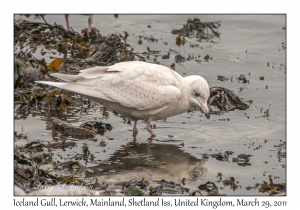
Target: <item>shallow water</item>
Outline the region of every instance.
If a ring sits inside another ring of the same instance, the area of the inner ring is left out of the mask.
[[[239,183],[239,188],[234,191],[221,183],[216,184],[221,188],[220,193],[230,195],[266,195],[255,189],[246,191],[245,187],[268,181],[268,175],[279,176],[273,183],[282,183],[286,181],[285,157],[279,162],[276,145],[286,141],[286,79],[285,66],[286,52],[282,47],[282,42],[286,43],[286,31],[282,29],[286,24],[285,15],[120,15],[117,21],[113,15],[94,15],[93,27],[97,27],[103,35],[117,32],[122,34],[124,30],[129,33],[128,42],[136,52],[144,52],[148,46],[152,50],[159,50],[163,56],[170,49],[180,52],[185,57],[189,54],[203,57],[207,54],[214,58],[210,61],[199,64],[194,60],[183,62],[181,66],[176,64],[176,71],[184,76],[198,74],[204,77],[209,83],[210,87],[219,86],[233,90],[239,97],[253,101],[249,109],[231,111],[222,115],[212,115],[208,121],[201,112],[185,113],[169,118],[165,121],[156,121],[157,129],[154,130],[157,136],[152,142],[152,147],[148,145],[149,134],[146,130],[144,122],[138,122],[139,133],[136,140],[140,145],[131,147],[137,156],[133,159],[138,161],[129,161],[122,156],[123,145],[133,141],[132,134],[132,126],[124,123],[121,119],[110,114],[109,118],[104,121],[113,125],[113,130],[104,134],[104,136],[97,135],[98,141],[82,140],[76,142],[78,146],[70,150],[63,151],[58,149],[52,152],[67,158],[69,154],[80,153],[83,142],[88,144],[90,152],[94,154],[96,162],[86,165],[94,169],[101,168],[97,163],[106,160],[112,161],[113,173],[98,174],[100,180],[114,182],[118,180],[139,179],[143,178],[155,180],[180,180],[184,177],[188,178],[187,185],[192,189],[196,189],[199,185],[208,181],[216,181],[218,172],[223,173],[223,179],[233,176]],[[203,22],[220,21],[222,25],[219,29],[221,40],[213,39],[217,43],[199,42],[194,38],[186,38],[186,45],[178,47],[175,43],[176,36],[171,33],[172,29],[180,29],[188,18],[198,18]],[[51,123],[52,119],[30,116],[24,120],[15,120],[15,131],[28,134],[28,140],[17,140],[16,145],[23,145],[30,141],[39,140],[47,142],[52,140],[51,131]],[[234,151],[227,162],[219,161],[212,157],[201,167],[197,165],[203,154],[214,154],[219,152]],[[87,27],[87,16],[77,15],[70,15],[70,24],[76,32]],[[72,123],[77,126],[88,120],[102,118],[101,111],[97,110],[88,114],[82,114],[80,118]],[[240,154],[250,154],[250,166],[241,166],[231,161],[232,157],[236,157]],[[64,15],[46,15],[47,22],[65,25]],[[159,42],[148,42],[144,39],[142,44],[138,45],[139,35],[152,36]],[[242,74],[249,76],[249,84],[240,83],[235,79]],[[170,59],[162,60],[160,55],[157,59],[162,65],[169,66],[174,60],[174,54]],[[144,164],[148,157],[164,163],[158,166]],[[201,176],[197,178],[189,178],[192,170],[202,171]],[[217,76],[233,77],[233,81],[217,81]],[[103,138],[109,144],[104,148],[98,145]],[[199,44],[201,48],[190,48],[190,44]],[[269,117],[264,116],[263,112],[269,109]],[[115,159],[120,159],[121,164],[114,163]],[[264,76],[264,80],[259,80],[260,76]],[[172,135],[172,142],[167,135]],[[168,41],[168,46],[162,43]],[[146,27],[151,24],[151,28]],[[184,141],[184,146],[180,145]],[[242,86],[243,90],[239,91]]]

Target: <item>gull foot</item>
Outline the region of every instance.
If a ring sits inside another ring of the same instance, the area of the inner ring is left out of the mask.
[[[151,134],[151,137],[149,138],[153,137],[157,136],[156,135],[153,131],[150,125],[150,122],[147,122],[147,126],[146,127],[147,131]]]

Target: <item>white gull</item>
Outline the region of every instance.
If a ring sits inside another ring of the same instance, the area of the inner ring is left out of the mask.
[[[154,137],[155,133],[151,130],[150,122],[154,120],[158,120],[180,114],[192,108],[201,108],[209,120],[209,109],[207,105],[207,101],[210,95],[210,91],[208,83],[203,77],[196,75],[188,76],[184,78],[176,72],[167,67],[160,65],[137,61],[130,61],[115,64],[111,66],[99,66],[81,70],[78,75],[71,75],[55,73],[50,75],[66,82],[60,82],[36,81],[38,83],[49,85],[84,95],[101,104],[109,109],[124,115],[134,121],[133,132],[133,136],[136,137],[138,130],[136,126],[138,120],[144,120],[147,124],[146,130]]]

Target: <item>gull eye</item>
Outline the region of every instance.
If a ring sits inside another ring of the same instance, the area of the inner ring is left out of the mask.
[[[195,95],[197,97],[201,96],[200,95],[196,90]]]

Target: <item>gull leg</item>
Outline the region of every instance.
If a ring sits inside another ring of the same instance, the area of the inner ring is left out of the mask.
[[[137,125],[137,121],[134,121],[133,132],[133,137],[135,138],[137,136],[138,132],[138,130],[136,126]]]
[[[93,20],[93,15],[89,15],[88,22],[88,32],[91,32],[92,31],[92,27],[91,27]]]
[[[66,25],[67,25],[66,31],[70,32],[71,30],[69,26],[69,14],[65,14]]]
[[[146,128],[148,132],[153,136],[150,137],[155,137],[156,135],[152,130],[150,124],[150,122],[147,122],[147,127]]]

